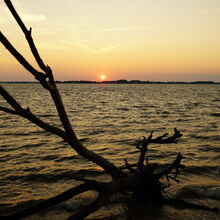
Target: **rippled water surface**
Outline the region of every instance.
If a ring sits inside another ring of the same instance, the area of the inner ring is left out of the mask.
[[[180,178],[181,182],[170,189],[179,196],[197,200],[201,203],[205,203],[219,207],[220,200],[220,85],[146,85],[66,84],[59,84],[61,94],[74,129],[84,145],[120,166],[126,157],[130,162],[135,162],[138,156],[135,146],[136,141],[147,135],[153,130],[155,136],[167,132],[171,134],[175,126],[184,134],[178,144],[156,145],[150,145],[149,157],[151,162],[167,163],[172,161],[179,151],[185,156],[184,163],[187,167]],[[87,176],[93,178],[106,178],[98,172],[100,168],[80,157],[67,145],[59,138],[43,131],[24,119],[0,112],[0,212],[4,212],[10,208],[27,204],[34,201],[55,195],[77,184],[73,177],[80,176]],[[5,88],[25,107],[29,107],[31,111],[43,120],[57,126],[61,126],[53,104],[47,92],[42,90],[39,84],[4,84]],[[168,208],[162,211],[162,217],[153,215],[150,219],[175,219],[177,211]],[[114,219],[126,219],[126,210],[122,207],[117,207],[108,213],[111,217],[116,209],[119,216]],[[198,219],[204,219],[207,214],[209,219],[218,219],[218,216],[201,212]],[[61,206],[57,212],[63,212],[61,219],[67,214]],[[186,210],[184,216],[193,216],[192,212]],[[1,96],[0,105],[8,106]],[[105,210],[98,214],[103,218]],[[66,206],[73,206],[74,201]],[[83,195],[78,202],[84,199]],[[29,219],[38,219],[34,216]],[[93,197],[89,194],[84,196]],[[139,219],[137,216],[132,219]],[[145,219],[142,215],[141,219]]]

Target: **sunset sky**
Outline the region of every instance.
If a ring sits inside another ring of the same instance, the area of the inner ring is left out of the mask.
[[[160,81],[184,81],[207,80],[220,81],[220,0],[214,0],[61,0],[11,0],[27,26],[33,28],[33,36],[40,53],[44,60],[53,69],[56,80],[100,80],[100,75],[105,75],[107,80],[127,79],[132,80],[136,79]],[[3,0],[0,0],[0,29],[23,55],[28,60],[35,65],[27,44],[22,33],[19,29],[6,7]],[[33,80],[32,76],[24,70],[6,50],[0,44],[0,81],[14,81]]]

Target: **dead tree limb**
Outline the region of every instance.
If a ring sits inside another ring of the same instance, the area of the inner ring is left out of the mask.
[[[46,81],[46,76],[41,72],[40,72],[33,67],[16,49],[13,46],[3,34],[4,33],[0,32],[0,40],[1,42],[5,47],[15,58],[22,66],[34,76],[36,80],[40,81],[44,86],[44,88],[48,89],[48,85]]]
[[[99,191],[103,186],[103,184],[93,180],[91,180],[84,183],[82,184],[72,188],[54,197],[42,201],[35,205],[33,205],[23,210],[16,212],[11,215],[10,216],[11,219],[21,219],[28,216],[32,215],[47,208],[54,206],[69,199],[70,199],[75,196],[84,192],[91,190]],[[6,216],[1,216],[1,220],[3,217],[6,218],[8,217]]]
[[[156,174],[155,174],[158,178],[159,179],[163,177],[163,176],[167,176],[168,178],[168,175],[173,171],[171,170],[175,170],[174,175],[174,179],[176,179],[179,173],[179,169],[184,169],[185,167],[185,166],[181,164],[181,159],[182,161],[183,157],[180,153],[178,155],[172,164],[168,166],[169,167],[164,170]]]
[[[36,116],[28,109],[22,108],[21,105],[7,92],[0,84],[0,93],[3,97],[13,109],[9,109],[5,107],[0,106],[0,111],[3,111],[11,114],[20,116],[24,118],[25,118],[39,127],[43,129],[48,132],[52,133],[59,136],[65,140],[67,140],[67,137],[65,133],[62,129],[56,127],[48,124],[43,121]]]
[[[175,127],[174,130],[174,134],[172,136],[166,137],[170,134],[166,133],[162,135],[160,136],[159,136],[156,138],[151,140],[151,143],[165,144],[166,143],[176,143],[178,138],[182,137],[182,135],[179,130],[178,131]]]
[[[45,74],[46,76],[50,78],[50,81],[54,81],[53,79],[53,75],[51,70],[50,67],[45,65],[41,57],[40,56],[38,51],[35,45],[34,41],[32,37],[32,28],[31,28],[28,30],[20,17],[14,7],[10,0],[5,0],[5,2],[8,8],[19,26],[24,34],[28,43],[32,53],[38,65]]]
[[[36,79],[40,82],[43,87],[48,90],[56,107],[59,117],[65,131],[69,145],[80,155],[85,158],[95,163],[101,167],[107,172],[110,173],[113,178],[125,176],[125,173],[117,167],[115,165],[99,155],[89,150],[80,143],[74,131],[70,122],[58,89],[54,81],[53,75],[52,71],[50,67],[45,65],[40,57],[33,40],[31,36],[31,31],[28,30],[17,13],[12,4],[10,0],[5,0],[5,2],[12,14],[15,20],[16,20],[25,36],[31,49],[33,55],[40,68],[42,69],[44,73],[39,72],[32,67],[32,65],[27,62],[23,57],[12,45],[0,31],[0,40],[6,48],[18,61],[22,66],[34,75]],[[48,77],[49,82],[45,81]]]
[[[152,131],[150,135],[147,139],[145,136],[143,142],[141,146],[139,146],[140,152],[139,161],[138,159],[137,167],[139,172],[141,172],[143,170],[144,166],[145,156],[147,152],[148,148],[147,149],[149,142],[150,144],[150,140],[151,142],[153,132]]]
[[[152,137],[153,131],[149,136],[139,143],[137,147],[140,151],[140,154],[137,163],[130,165],[126,159],[124,168],[120,168],[103,157],[89,150],[81,144],[71,124],[67,114],[59,91],[55,83],[52,70],[49,66],[44,63],[36,47],[32,37],[32,28],[28,30],[12,4],[10,0],[4,0],[8,8],[24,34],[40,71],[33,67],[15,48],[4,35],[0,31],[0,41],[5,47],[24,68],[29,71],[42,86],[45,89],[49,92],[54,104],[62,125],[62,129],[51,125],[45,122],[32,113],[29,108],[24,108],[0,85],[0,93],[2,96],[11,107],[0,106],[0,111],[14,115],[23,117],[44,130],[60,137],[66,142],[81,156],[93,162],[102,168],[111,175],[112,179],[109,183],[104,183],[93,180],[80,179],[85,182],[56,196],[20,211],[4,217],[6,219],[18,219],[26,217],[44,209],[55,205],[88,190],[94,190],[98,192],[98,196],[96,200],[75,212],[69,219],[79,220],[83,219],[103,206],[110,200],[112,195],[117,194],[124,194],[129,193],[139,199],[144,199],[147,201],[165,201],[162,195],[162,191],[169,186],[164,184],[161,180],[165,178],[168,183],[171,180],[178,182],[178,176],[184,167],[181,163],[183,156],[179,153],[174,162],[162,170],[159,170],[157,164],[151,164],[148,160],[147,154],[148,150],[148,145],[152,143],[162,144],[167,143],[175,143],[182,135],[175,127],[173,136],[168,136],[168,134],[164,134],[154,139]],[[128,169],[130,173],[123,172],[124,169]]]

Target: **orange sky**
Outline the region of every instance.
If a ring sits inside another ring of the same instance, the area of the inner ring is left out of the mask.
[[[100,80],[100,74],[106,74],[106,80],[129,79],[175,81],[209,80],[220,81],[220,0],[171,0],[167,1],[163,0],[65,0],[35,0],[31,1],[25,0],[12,1],[28,27],[32,26],[35,42],[44,60],[52,67],[56,80]],[[0,29],[17,48],[30,62],[34,63],[23,36],[2,1],[0,1]],[[0,81],[15,80],[33,80],[32,76],[25,71],[1,45],[0,50]]]

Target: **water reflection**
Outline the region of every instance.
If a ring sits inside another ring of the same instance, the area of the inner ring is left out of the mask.
[[[180,152],[187,158],[184,162],[187,167],[182,178],[182,184],[191,184],[193,174],[193,180],[198,184],[204,184],[200,177],[202,176],[206,185],[219,181],[220,159],[219,114],[220,116],[219,85],[90,85],[58,84],[69,115],[74,128],[85,146],[119,165],[123,164],[123,159],[127,158],[131,163],[136,161],[137,157],[135,143],[139,138],[153,130],[159,135],[166,132],[172,133],[173,128],[177,127],[184,135],[178,144],[166,145],[151,145],[149,151],[151,162],[167,163],[176,157],[176,152]],[[1,169],[0,183],[1,189],[0,204],[14,204],[38,198],[43,198],[54,195],[74,185],[74,174],[81,170],[88,170],[81,175],[88,175],[100,168],[80,157],[68,146],[57,137],[45,132],[21,118],[5,114],[0,112],[0,146],[0,161]],[[47,122],[59,127],[62,126],[57,118],[57,114],[48,93],[42,90],[38,84],[5,84],[5,88],[25,107],[29,106],[32,112]],[[4,100],[0,99],[0,106],[5,104]]]

